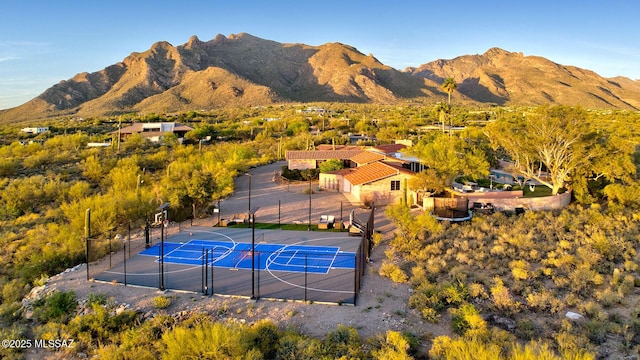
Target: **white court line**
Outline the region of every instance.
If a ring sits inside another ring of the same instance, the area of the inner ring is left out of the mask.
[[[299,251],[300,250],[296,250],[293,254],[289,256],[289,259],[286,264],[283,265],[287,266],[291,266],[290,264],[296,257]]]

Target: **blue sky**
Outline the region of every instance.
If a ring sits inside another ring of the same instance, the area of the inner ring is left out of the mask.
[[[592,70],[605,77],[623,76],[640,80],[640,38],[637,23],[640,13],[640,5],[634,0],[622,1],[578,0],[500,1],[381,1],[373,0],[277,1],[216,1],[115,0],[107,1],[65,0],[0,0],[0,109],[17,106],[37,96],[48,88],[81,72],[94,72],[122,60],[132,52],[144,52],[155,42],[165,40],[174,45],[184,45],[193,34],[205,42],[220,33],[226,35],[246,32],[259,37],[284,43],[301,43],[319,45],[329,42],[339,42],[351,45],[366,54],[371,53],[382,62],[400,70],[439,59],[448,59],[467,54],[480,54],[492,47],[544,57],[558,63]]]

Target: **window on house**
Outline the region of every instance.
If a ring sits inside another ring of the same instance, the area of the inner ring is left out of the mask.
[[[391,191],[395,191],[400,190],[400,181],[398,180],[392,180],[391,183]]]

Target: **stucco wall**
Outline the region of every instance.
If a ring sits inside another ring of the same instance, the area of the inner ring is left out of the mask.
[[[411,175],[403,174],[399,174],[372,183],[359,185],[352,188],[351,193],[353,195],[361,201],[368,199],[372,199],[377,204],[383,205],[400,202],[404,192],[403,191],[405,184],[405,180],[411,178]],[[400,190],[391,191],[391,181],[400,181]],[[412,202],[415,197],[413,193],[410,189],[407,189],[407,197],[409,202]]]
[[[315,169],[316,167],[316,160],[289,160],[288,163],[288,168],[292,170],[296,170]]]
[[[342,191],[343,187],[343,176],[337,174],[319,173],[319,187],[324,190],[331,191]]]
[[[469,196],[470,194],[463,194],[461,196],[468,195],[469,202],[469,207],[471,208],[474,202],[487,203],[491,203],[497,211],[511,211],[517,208],[524,208],[528,210],[544,210],[561,209],[569,205],[571,198],[571,191],[567,191],[567,192],[553,196],[537,197],[526,197],[516,196],[506,197],[503,193],[514,193],[512,192],[478,193],[482,195]],[[494,196],[499,194],[501,196]]]

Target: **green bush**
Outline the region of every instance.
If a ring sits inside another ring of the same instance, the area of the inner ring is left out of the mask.
[[[87,303],[90,307],[93,304],[102,305],[106,305],[107,301],[107,299],[106,295],[99,293],[93,293],[93,292],[88,294],[87,299]]]
[[[361,339],[357,332],[354,328],[343,325],[339,325],[336,329],[330,332],[326,335],[324,343],[325,353],[331,358],[346,358],[350,359],[353,358],[359,359],[364,357],[361,344]]]
[[[23,280],[17,279],[13,279],[4,285],[2,289],[2,301],[5,303],[9,303],[18,302],[26,295],[27,291],[26,285]]]
[[[480,312],[471,304],[464,304],[458,308],[451,310],[453,331],[459,335],[465,335],[469,330],[479,331],[486,331],[487,325],[483,318],[480,316]]]
[[[153,303],[155,308],[158,309],[165,309],[170,306],[172,301],[170,297],[162,296],[158,296],[154,298]]]
[[[395,264],[387,261],[384,261],[379,270],[379,275],[387,277],[398,283],[405,283],[408,279],[407,275]]]
[[[66,323],[73,314],[74,311],[77,305],[77,299],[75,294],[73,291],[65,292],[55,291],[35,304],[35,309],[34,313],[37,319],[42,322],[47,322],[52,321]]]

